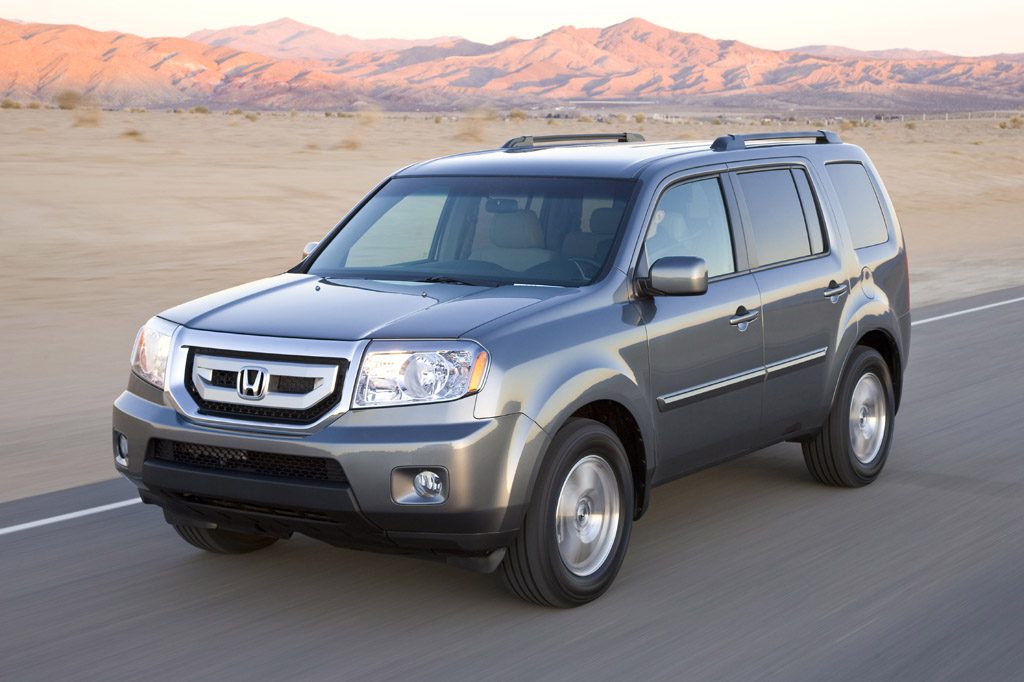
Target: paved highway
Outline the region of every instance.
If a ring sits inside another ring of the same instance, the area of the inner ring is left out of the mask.
[[[626,563],[611,591],[594,604],[567,612],[527,606],[501,591],[495,576],[480,576],[429,562],[340,550],[301,537],[245,557],[205,555],[181,542],[154,508],[136,504],[17,531],[16,526],[132,498],[132,487],[119,479],[0,504],[0,679],[351,679],[355,678],[642,679],[1024,679],[1024,300],[949,317],[941,316],[1024,296],[1024,287],[916,310],[915,334],[904,402],[888,467],[876,484],[856,491],[829,489],[811,482],[796,445],[778,446],[658,488],[648,515],[636,525]]]

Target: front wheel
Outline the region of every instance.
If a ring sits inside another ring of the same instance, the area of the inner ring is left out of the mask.
[[[614,432],[603,424],[588,419],[574,419],[556,434],[539,478],[519,536],[509,549],[503,564],[503,577],[510,590],[525,600],[544,605],[564,608],[578,606],[596,599],[611,585],[622,563],[629,541],[634,503],[631,470],[625,450]]]
[[[808,470],[816,480],[827,485],[846,487],[860,487],[870,483],[879,475],[886,461],[891,443],[895,404],[892,381],[887,364],[878,352],[868,347],[858,346],[853,352],[839,387],[833,407],[821,431],[812,439],[803,443],[803,453]]]

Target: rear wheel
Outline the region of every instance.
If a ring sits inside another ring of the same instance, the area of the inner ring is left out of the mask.
[[[214,553],[227,554],[237,554],[251,552],[267,547],[276,542],[276,538],[265,536],[242,533],[220,529],[201,528],[174,524],[174,529],[186,542],[200,549]]]
[[[632,525],[633,489],[630,466],[623,446],[613,431],[604,425],[588,419],[573,419],[557,434],[551,445],[545,466],[538,480],[520,535],[510,547],[503,563],[503,577],[510,590],[522,598],[543,605],[566,608],[584,604],[600,596],[612,583],[624,558]]]
[[[842,380],[832,409],[821,431],[811,440],[803,443],[804,458],[810,472],[815,479],[824,484],[845,487],[859,487],[870,483],[879,475],[886,461],[891,443],[895,403],[892,381],[888,367],[880,354],[872,348],[858,346],[853,352]]]

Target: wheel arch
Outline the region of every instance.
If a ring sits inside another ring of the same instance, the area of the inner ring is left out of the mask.
[[[860,331],[855,341],[849,346],[835,379],[832,384],[832,394],[829,406],[834,405],[842,379],[845,375],[851,358],[857,347],[866,347],[874,349],[882,356],[889,370],[893,383],[893,388],[895,399],[894,411],[898,411],[901,400],[903,385],[903,368],[904,364],[900,348],[891,332],[881,327],[873,327],[865,331]]]
[[[630,462],[633,479],[635,507],[634,518],[639,518],[646,510],[649,501],[650,483],[655,465],[653,420],[649,408],[645,406],[641,389],[624,375],[608,370],[593,369],[564,381],[533,418],[546,434],[546,442],[529,475],[523,499],[530,499],[538,476],[547,459],[547,450],[556,433],[573,418],[587,418],[606,425],[615,433],[625,448]]]
[[[895,397],[894,411],[898,411],[901,400],[903,385],[903,363],[898,344],[889,332],[881,328],[875,328],[861,334],[854,346],[864,346],[874,349],[883,357],[889,370],[893,383],[893,389]]]
[[[579,407],[567,419],[580,418],[590,419],[605,425],[616,434],[626,451],[632,473],[634,494],[634,504],[633,517],[638,520],[647,509],[650,489],[647,465],[647,446],[638,422],[629,409],[622,404],[613,400],[596,400]]]

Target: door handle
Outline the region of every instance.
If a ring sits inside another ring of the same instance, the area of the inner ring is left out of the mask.
[[[731,325],[739,327],[739,331],[745,331],[750,324],[758,319],[760,313],[759,309],[749,310],[742,306],[740,306],[737,310],[735,315],[730,318],[729,322]]]
[[[831,299],[834,303],[841,296],[847,293],[848,289],[848,285],[844,283],[842,284],[837,284],[835,280],[830,281],[827,289],[823,293],[823,297]]]

